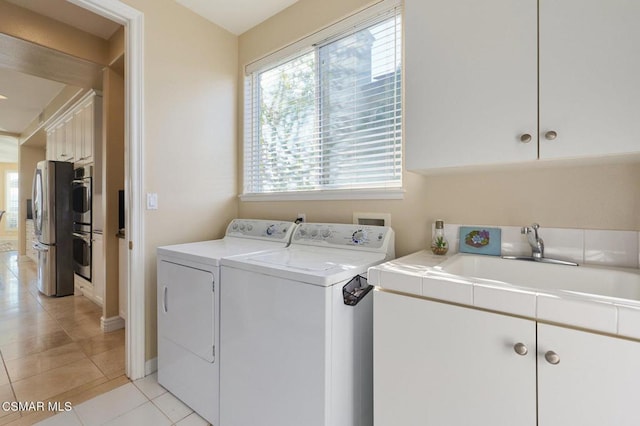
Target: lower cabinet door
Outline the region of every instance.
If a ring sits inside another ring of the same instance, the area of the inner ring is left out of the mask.
[[[569,425],[592,426],[614,425],[619,426],[640,426],[640,399],[638,390],[640,385],[640,343],[632,341],[544,324],[538,324],[538,386],[539,426],[565,426]]]
[[[427,426],[432,425],[463,426],[470,425],[536,426],[536,325],[533,321],[379,291],[374,296],[374,426]],[[516,345],[522,354],[515,352]]]

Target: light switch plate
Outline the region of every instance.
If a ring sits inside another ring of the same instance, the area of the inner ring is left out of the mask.
[[[156,193],[147,193],[147,210],[157,210],[158,208],[158,194]]]

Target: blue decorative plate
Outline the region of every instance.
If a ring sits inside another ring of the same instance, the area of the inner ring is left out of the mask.
[[[464,226],[460,228],[459,251],[463,253],[467,253],[491,255],[499,256],[501,253],[501,228],[477,227],[468,227]]]

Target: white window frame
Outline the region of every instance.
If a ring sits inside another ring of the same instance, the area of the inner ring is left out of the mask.
[[[315,33],[251,63],[245,66],[245,76],[250,76],[255,72],[265,68],[277,66],[287,61],[297,54],[341,35],[356,31],[360,28],[366,27],[372,20],[384,15],[388,15],[401,6],[401,0],[383,0],[375,4]],[[403,187],[403,177],[401,177],[400,186],[387,188],[326,189],[307,191],[275,192],[267,193],[243,193],[239,195],[240,201],[288,201],[311,200],[393,199],[403,199],[405,191]],[[243,149],[246,149],[246,140],[248,135],[244,134]],[[244,180],[245,165],[243,162],[243,182]],[[244,93],[245,101],[249,93]],[[244,114],[248,113],[246,105]],[[404,143],[401,148],[404,153]],[[403,165],[400,173],[404,172]],[[248,90],[245,84],[244,91]]]

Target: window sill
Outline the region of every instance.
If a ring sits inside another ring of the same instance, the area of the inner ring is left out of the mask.
[[[394,188],[390,189],[365,189],[343,190],[328,190],[312,191],[286,192],[251,194],[243,194],[239,195],[240,200],[244,202],[279,201],[294,201],[317,200],[400,200],[404,198],[405,189],[401,188]]]

